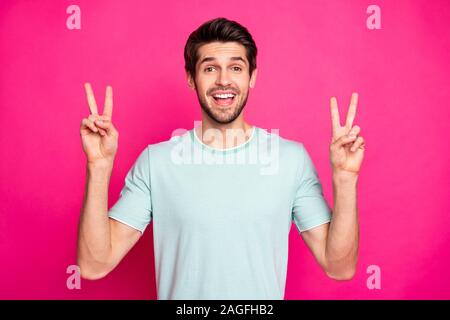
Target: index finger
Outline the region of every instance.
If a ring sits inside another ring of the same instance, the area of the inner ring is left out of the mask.
[[[94,95],[92,88],[90,84],[91,83],[85,83],[84,85],[86,93],[88,103],[91,114],[96,115],[98,114],[98,110]]]
[[[351,130],[353,123],[354,119],[356,115],[356,111],[358,100],[358,93],[354,92],[353,94],[352,92],[351,100],[349,108],[347,115],[346,123],[346,127],[350,128]]]
[[[109,117],[110,118],[112,117],[113,103],[113,96],[112,87],[108,85],[106,88],[105,104],[104,106],[103,115],[105,115]]]
[[[338,107],[337,100],[335,97],[331,97],[330,102],[331,117],[332,127],[332,131],[334,137],[340,127],[340,123]]]

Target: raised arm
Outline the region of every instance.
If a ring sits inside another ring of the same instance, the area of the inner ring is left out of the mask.
[[[81,270],[82,278],[93,280],[102,278],[115,268],[118,264],[139,239],[142,234],[137,230],[108,217],[108,189],[114,161],[118,146],[118,132],[112,123],[112,114],[113,104],[112,89],[109,85],[106,89],[105,107],[103,115],[99,115],[94,95],[90,84],[86,82],[85,87],[90,113],[89,117],[82,120],[80,130],[82,146],[87,159],[86,172],[86,182],[85,193],[80,217],[78,235],[77,263]]]
[[[332,166],[332,177],[334,196],[334,207],[331,222],[309,230],[302,232],[302,237],[320,265],[329,277],[338,280],[349,280],[355,275],[358,253],[359,231],[357,204],[357,182],[365,148],[364,139],[358,135],[361,129],[357,126],[353,126],[353,121],[355,117],[358,97],[357,93],[353,92],[345,126],[341,126],[336,98],[332,97],[330,103],[333,135],[330,147],[330,162]]]

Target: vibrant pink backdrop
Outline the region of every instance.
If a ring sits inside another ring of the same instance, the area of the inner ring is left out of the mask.
[[[450,5],[448,1],[244,1],[240,0],[218,1],[85,1],[2,1],[0,5],[0,196],[0,299],[156,299],[152,233],[152,227],[116,269],[104,279],[94,282],[83,280],[81,290],[66,289],[66,267],[75,263],[77,227],[85,184],[85,160],[79,137],[79,124],[89,114],[82,85],[86,80],[92,83],[99,105],[103,105],[105,85],[110,84],[114,87],[114,122],[120,133],[119,148],[110,185],[109,207],[117,200],[127,172],[145,146],[168,139],[175,128],[192,128],[194,120],[200,120],[200,108],[195,95],[185,84],[183,48],[189,33],[205,21],[220,16],[235,20],[249,28],[259,48],[258,63],[259,75],[245,110],[248,122],[267,129],[279,128],[281,136],[303,142],[312,156],[331,207],[333,199],[328,151],[331,134],[329,97],[337,95],[342,122],[345,117],[351,92],[356,90],[360,96],[355,124],[359,125],[367,147],[358,189],[358,201],[361,231],[358,273],[351,282],[336,282],[324,276],[295,229],[291,229],[286,299],[341,299],[450,298],[449,165],[449,83]],[[66,9],[71,3],[81,7],[81,30],[68,30]],[[381,31],[366,28],[367,7],[372,4],[381,7]],[[371,264],[381,267],[381,290],[370,290],[366,287],[367,269]]]

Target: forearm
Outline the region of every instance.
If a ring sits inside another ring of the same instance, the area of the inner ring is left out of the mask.
[[[326,249],[326,256],[327,266],[330,273],[340,275],[353,274],[356,267],[358,248],[359,234],[359,230],[357,208],[357,175],[353,175],[333,174],[334,206],[333,215],[328,234]]]
[[[109,219],[107,215],[108,207],[108,189],[112,168],[108,166],[95,166],[88,164],[86,167],[86,187],[80,219],[78,241],[78,263],[83,271],[83,266],[86,272],[89,267],[90,272],[96,272],[105,268],[109,260],[111,253],[111,232]]]

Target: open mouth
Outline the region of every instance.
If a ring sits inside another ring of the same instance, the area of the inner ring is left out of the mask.
[[[234,101],[236,94],[232,93],[227,93],[225,94],[216,94],[212,95],[213,98],[216,104],[220,106],[227,106],[231,105]]]

